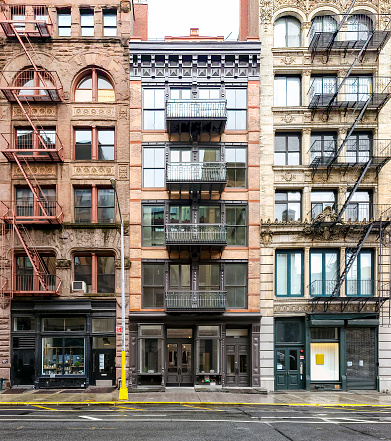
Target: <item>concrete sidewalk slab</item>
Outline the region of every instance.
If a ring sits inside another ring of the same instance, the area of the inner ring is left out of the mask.
[[[32,390],[12,389],[12,394],[8,391],[0,393],[0,405],[23,405],[27,404],[40,405],[88,405],[105,404],[109,405],[142,404],[168,404],[243,405],[269,405],[326,406],[391,406],[391,395],[381,393],[374,391],[339,392],[313,392],[303,391],[270,393],[266,395],[262,394],[230,393],[214,391],[210,392],[203,392],[197,391],[192,388],[168,388],[163,392],[135,392],[129,393],[129,399],[125,401],[118,401],[118,390],[106,393],[96,393],[92,390]]]

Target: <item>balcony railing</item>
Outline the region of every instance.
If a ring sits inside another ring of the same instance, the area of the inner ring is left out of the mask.
[[[63,220],[63,211],[61,207],[56,201],[51,200],[39,199],[42,206],[35,201],[0,202],[0,216],[7,222],[11,222],[14,218],[16,223],[31,224],[60,224]]]
[[[225,100],[167,100],[166,104],[165,115],[168,133],[185,132],[216,132],[221,134],[224,130],[227,119],[227,106]]]
[[[166,165],[166,183],[169,190],[189,190],[212,191],[218,191],[222,192],[227,182],[227,176],[226,163],[218,162],[202,163],[172,163]]]
[[[16,5],[0,5],[0,23],[6,36],[9,37],[15,37],[16,33],[21,36],[25,36],[29,38],[39,37],[40,38],[47,38],[51,37],[53,26],[48,10],[47,6],[39,5],[28,5],[20,4]]]
[[[337,282],[336,278],[331,280],[314,280],[310,285],[310,296],[315,297],[328,297],[332,295],[334,288]]]
[[[3,153],[9,161],[15,161],[14,154],[21,159],[33,162],[50,161],[63,161],[64,157],[64,151],[62,143],[57,134],[51,131],[44,132],[46,131],[41,130],[40,135],[46,145],[44,146],[37,135],[33,134],[32,131],[28,131],[23,135],[17,135],[14,133],[2,133],[0,140],[1,143],[0,148]]]
[[[8,100],[12,102],[16,101],[15,93],[20,101],[39,102],[46,102],[50,101],[57,102],[63,101],[63,87],[58,73],[54,71],[47,71],[43,69],[28,69],[20,72],[10,71],[0,72],[0,89]]]
[[[226,292],[222,291],[168,291],[165,295],[165,309],[169,311],[220,311],[222,312],[226,310]]]
[[[345,294],[347,297],[356,296],[361,296],[372,297],[374,294],[374,281],[371,279],[366,279],[356,280],[347,278],[345,281]]]
[[[345,152],[340,154],[332,166],[353,166],[367,163],[372,158],[372,167],[382,167],[391,157],[391,140],[387,139],[365,139],[357,140],[354,136],[346,142]],[[338,149],[338,144],[337,140],[328,141],[316,140],[311,144],[310,153],[311,167],[327,167],[333,159]]]
[[[58,276],[50,274],[42,274],[40,275],[46,287],[46,290],[41,284],[37,275],[35,274],[15,274],[15,285],[14,292],[21,294],[32,294],[41,295],[45,294],[60,295],[62,291],[62,280]]]
[[[391,79],[388,77],[372,77],[369,79],[356,78],[354,82],[346,82],[337,94],[337,83],[332,82],[325,84],[319,83],[319,78],[314,78],[309,91],[310,99],[309,109],[314,111],[317,109],[338,109],[345,110],[349,109],[360,110],[366,105],[368,110],[375,110],[379,111],[386,103],[389,100],[391,92]]]
[[[226,225],[220,224],[165,224],[165,232],[166,244],[189,245],[200,245],[204,244],[225,246],[227,243],[227,230]]]
[[[381,220],[388,222],[391,220],[391,206],[387,204],[373,204],[369,202],[350,202],[347,206],[344,214],[345,222],[353,222],[368,223],[374,221],[376,222]],[[332,202],[311,202],[312,209],[309,215],[313,220],[318,216],[328,207],[330,213],[337,213],[341,210],[342,206]],[[329,222],[333,222],[331,218]]]

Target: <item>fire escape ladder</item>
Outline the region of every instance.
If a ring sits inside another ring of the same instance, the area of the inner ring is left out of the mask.
[[[41,188],[36,180],[34,175],[26,159],[25,163],[29,170],[31,175],[34,180],[35,188],[32,184],[15,152],[12,153],[14,159],[22,173],[30,189],[35,200],[42,212],[44,217],[50,217],[45,206],[49,208],[49,204],[47,199]],[[43,202],[42,199],[40,199],[43,198]]]
[[[342,273],[339,277],[335,285],[331,294],[331,298],[337,296],[342,285],[345,280],[348,273],[356,259],[362,247],[370,233],[373,227],[374,223],[372,221],[365,230],[360,240],[357,245],[357,247],[351,250],[351,254],[347,263]]]
[[[338,222],[340,222],[345,211],[353,196],[361,182],[371,164],[373,159],[371,157],[362,168],[359,176],[349,194],[344,204],[339,212],[337,217],[334,221],[331,227],[335,226]]]
[[[44,291],[47,291],[48,289],[44,279],[36,263],[35,256],[39,256],[37,251],[33,248],[28,246],[23,236],[21,229],[24,229],[24,231],[27,235],[27,231],[22,225],[18,225],[15,220],[14,216],[12,221],[13,227],[23,247],[32,266],[33,270],[37,277],[39,282],[42,287]]]

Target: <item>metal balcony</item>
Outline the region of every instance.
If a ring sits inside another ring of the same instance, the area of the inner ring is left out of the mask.
[[[206,191],[210,192],[217,191],[222,194],[227,182],[227,178],[226,163],[218,162],[205,162],[201,163],[166,163],[166,185],[169,191]]]
[[[48,12],[47,6],[39,5],[27,5],[20,4],[16,5],[0,5],[0,24],[5,34],[9,38],[16,37],[16,35],[23,36],[29,38],[36,38],[47,39],[51,37],[53,29],[53,24],[49,15]]]
[[[31,162],[62,162],[64,159],[64,151],[62,143],[57,133],[47,133],[41,130],[39,135],[45,143],[45,145],[43,145],[38,136],[27,130],[23,136],[18,136],[14,133],[1,133],[0,143],[1,141],[0,150],[10,162],[15,162],[15,155],[20,159]]]
[[[206,246],[211,248],[220,249],[224,248],[227,244],[227,230],[226,225],[220,224],[165,224],[165,234],[166,244],[168,248],[177,248],[199,246],[199,247]]]
[[[224,312],[226,309],[226,292],[222,291],[169,291],[165,293],[165,311],[180,312]]]
[[[337,282],[336,278],[331,280],[314,280],[310,285],[310,296],[313,297],[330,297]]]
[[[10,223],[14,222],[18,224],[47,225],[57,225],[62,223],[63,219],[63,211],[60,205],[55,201],[40,199],[40,204],[36,201],[0,202],[0,216],[5,222]]]
[[[168,133],[199,133],[203,132],[223,134],[227,118],[227,106],[225,100],[166,100],[165,116]]]
[[[36,295],[40,296],[47,295],[61,295],[62,291],[62,280],[58,276],[50,274],[40,274],[46,288],[47,289],[43,288],[42,284],[39,280],[36,274],[17,274],[14,276],[15,284],[13,291],[13,295]]]
[[[310,101],[308,108],[315,112],[319,109],[331,111],[332,110],[360,110],[365,107],[368,110],[374,110],[378,112],[387,102],[391,95],[391,78],[387,77],[371,77],[370,80],[360,84],[360,78],[349,84],[345,83],[341,89],[337,93],[337,84],[330,83],[321,87],[315,77],[312,83],[309,91]]]
[[[362,140],[357,141],[352,136],[352,140],[347,142],[345,154],[339,156],[333,163],[333,167],[345,169],[345,173],[350,168],[355,168],[365,165],[371,158],[370,168],[375,169],[378,174],[383,166],[391,159],[391,140],[382,139]],[[334,158],[338,148],[337,141],[326,141],[317,140],[312,143],[310,150],[311,166],[314,175],[318,169],[322,170],[327,169]]]
[[[63,101],[63,87],[58,74],[54,71],[47,71],[43,69],[29,69],[20,72],[8,71],[0,72],[0,89],[10,102],[16,102],[18,98],[21,102],[59,102]]]

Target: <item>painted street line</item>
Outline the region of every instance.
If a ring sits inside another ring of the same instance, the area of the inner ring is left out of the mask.
[[[100,421],[103,419],[89,416],[79,416],[79,418],[83,418],[91,420]]]

